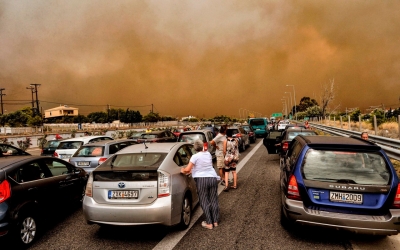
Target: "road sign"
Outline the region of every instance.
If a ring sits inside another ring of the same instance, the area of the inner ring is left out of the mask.
[[[284,115],[281,113],[272,113],[272,117],[281,117]]]

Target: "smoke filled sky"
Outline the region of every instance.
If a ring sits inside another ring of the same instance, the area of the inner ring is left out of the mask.
[[[229,0],[224,1],[204,0],[173,1],[169,0],[121,0],[117,1],[101,0],[56,0],[14,1],[0,0],[0,88],[5,88],[3,97],[4,109],[11,112],[25,106],[31,106],[31,91],[25,88],[32,83],[39,83],[38,94],[43,110],[66,104],[79,108],[80,113],[85,115],[94,111],[105,111],[108,103],[112,108],[139,110],[144,116],[152,109],[151,104],[160,115],[210,117],[217,115],[237,116],[252,110],[266,117],[275,112],[282,112],[282,99],[296,96],[297,105],[303,96],[314,98],[320,104],[322,91],[321,86],[334,80],[336,96],[329,108],[343,111],[347,108],[359,107],[363,112],[370,106],[399,107],[400,85],[400,1],[356,0],[315,1]]]

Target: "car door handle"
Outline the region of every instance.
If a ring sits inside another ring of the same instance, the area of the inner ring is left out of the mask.
[[[33,188],[29,188],[28,191],[30,192],[37,191],[38,188],[36,187],[31,187]]]

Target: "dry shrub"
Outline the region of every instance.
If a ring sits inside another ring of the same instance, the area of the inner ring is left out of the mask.
[[[395,169],[398,176],[400,176],[400,161],[399,161],[392,159],[391,160],[391,161]]]

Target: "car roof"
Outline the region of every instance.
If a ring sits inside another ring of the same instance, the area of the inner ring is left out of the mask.
[[[160,131],[155,131],[147,132],[146,134],[146,132],[141,135],[148,134],[157,134],[157,135],[161,133],[168,131],[166,130],[162,130]]]
[[[127,142],[132,141],[130,142],[135,142],[135,140],[129,139],[119,139],[115,140],[109,140],[97,141],[95,142],[82,145],[82,147],[91,146],[103,146],[108,144],[110,145],[119,143],[123,142]]]
[[[317,134],[314,130],[307,129],[303,128],[299,128],[294,129],[290,129],[286,130],[287,133],[296,132],[311,132]]]
[[[62,142],[71,141],[82,141],[86,139],[90,139],[89,140],[94,138],[98,138],[105,137],[109,138],[113,139],[112,138],[108,136],[101,135],[99,136],[85,136],[72,138],[64,139],[63,138]]]
[[[181,132],[180,135],[189,134],[204,133],[209,132],[211,131],[206,129],[202,129],[200,130],[193,130]]]
[[[191,145],[191,144],[183,142],[172,142],[168,143],[145,143],[147,144],[142,143],[129,146],[122,149],[115,154],[137,153],[145,152],[149,153],[153,152],[162,153],[167,153],[171,151],[174,147],[184,145]]]
[[[346,148],[355,149],[359,148],[360,149],[378,150],[382,149],[379,146],[372,142],[367,140],[363,140],[360,138],[349,137],[335,136],[309,136],[299,135],[296,137],[303,139],[306,144],[310,147],[323,148]]]
[[[39,158],[49,158],[56,159],[52,157],[41,156],[29,155],[15,155],[17,156],[7,157],[2,157],[0,160],[0,169],[2,169],[6,168],[10,165],[12,165],[16,163],[28,160],[31,160]]]

